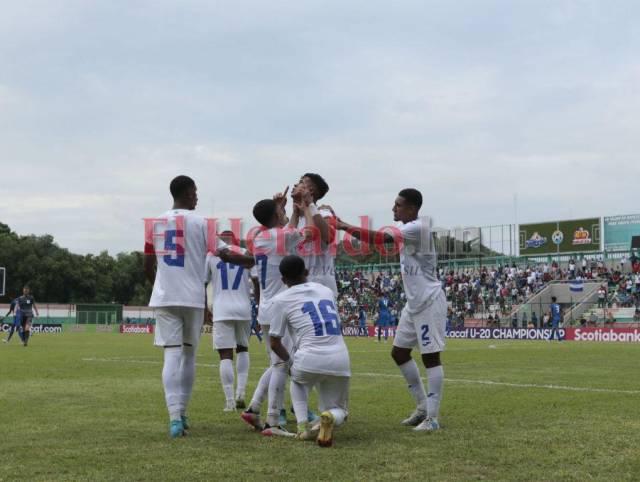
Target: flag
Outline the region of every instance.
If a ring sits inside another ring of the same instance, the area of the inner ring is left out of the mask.
[[[570,283],[570,291],[573,292],[582,292],[584,288],[584,284],[583,280],[581,280],[575,279],[577,280],[572,280]]]

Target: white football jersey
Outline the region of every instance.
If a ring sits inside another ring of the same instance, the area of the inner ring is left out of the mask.
[[[269,325],[268,308],[273,297],[286,288],[282,281],[279,269],[280,262],[285,256],[296,253],[296,247],[303,238],[301,231],[285,227],[281,228],[264,229],[257,234],[254,240],[253,252],[256,263],[256,268],[261,290],[258,317],[260,324]]]
[[[205,219],[189,210],[178,209],[168,211],[161,215],[154,224],[154,248],[157,260],[157,270],[152,295],[149,303],[149,307],[183,306],[197,308],[205,308],[205,270],[207,249],[207,223]],[[223,241],[218,240],[218,248],[227,246]]]
[[[299,244],[298,249],[298,254],[302,257],[309,272],[309,281],[316,282],[325,286],[332,290],[336,298],[338,293],[335,275],[335,256],[332,252],[330,244],[321,243],[310,240]],[[332,213],[328,210],[323,209],[318,211],[325,219],[332,216]],[[298,224],[300,230],[306,226],[306,219],[301,217]],[[313,252],[319,248],[319,252]]]
[[[351,375],[348,350],[342,336],[342,328],[333,293],[329,288],[314,282],[308,282],[287,289],[276,296],[271,309],[272,317],[269,335],[282,338],[288,331],[295,342],[296,350],[293,359],[294,367],[299,370],[312,373],[349,377]]]
[[[402,235],[403,244],[400,253],[401,273],[407,301],[407,311],[412,314],[422,311],[441,289],[441,284],[437,277],[437,256],[430,220],[426,218],[419,218],[408,223],[399,225],[398,227]]]
[[[224,262],[218,257],[210,254],[207,258],[207,280],[212,286],[212,303],[213,321],[242,321],[251,320],[251,275],[252,269],[247,269],[242,266]]]

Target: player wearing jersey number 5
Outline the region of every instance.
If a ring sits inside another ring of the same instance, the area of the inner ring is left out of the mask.
[[[319,445],[325,447],[333,445],[333,428],[343,424],[347,417],[349,384],[351,374],[349,355],[342,336],[341,325],[332,290],[318,283],[307,281],[308,271],[302,258],[293,255],[283,258],[279,267],[283,282],[289,287],[273,299],[272,317],[269,335],[272,350],[284,361],[291,364],[291,396],[298,425],[297,439],[305,440],[316,438]],[[317,391],[321,421],[311,427],[307,420],[309,391],[315,387]],[[289,332],[296,341],[297,349],[293,355],[282,342],[282,338]]]
[[[394,240],[390,234],[385,235],[385,242],[401,241],[400,248],[401,273],[407,302],[402,311],[397,330],[391,355],[407,381],[410,392],[416,403],[416,410],[406,419],[402,421],[403,425],[414,426],[416,431],[434,431],[440,428],[438,419],[444,376],[439,353],[444,350],[447,309],[447,302],[440,282],[437,277],[437,257],[429,218],[417,217],[422,204],[422,194],[415,189],[409,188],[399,192],[393,207],[394,221],[398,222],[401,240]],[[418,347],[427,373],[429,391],[427,396],[417,365],[411,356],[412,349]],[[375,233],[338,221],[338,229],[345,230],[357,238],[366,236],[370,239],[375,239]]]
[[[205,314],[206,299],[205,290],[205,263],[208,249],[206,220],[192,212],[197,204],[197,189],[194,181],[186,176],[178,176],[170,183],[170,191],[174,201],[172,209],[162,214],[153,224],[153,240],[146,240],[145,253],[144,264],[145,273],[149,281],[153,283],[153,290],[149,306],[155,308],[155,345],[164,347],[164,362],[162,376],[166,402],[170,420],[169,432],[171,437],[179,437],[185,435],[189,425],[186,413],[193,388],[195,373],[195,358]],[[226,245],[218,240],[218,248],[225,249]]]

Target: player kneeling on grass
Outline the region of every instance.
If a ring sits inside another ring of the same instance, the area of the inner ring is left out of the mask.
[[[306,281],[308,273],[302,258],[290,254],[279,263],[282,280],[289,288],[276,296],[273,301],[273,317],[269,332],[272,350],[285,362],[291,363],[291,396],[298,426],[297,439],[308,440],[317,437],[317,444],[324,447],[333,445],[333,429],[343,424],[347,417],[348,394],[351,373],[349,355],[342,336],[341,326],[333,293],[330,289],[320,284]],[[318,390],[320,421],[312,426],[307,422],[309,393],[314,387]],[[288,331],[298,346],[292,359],[280,340]]]

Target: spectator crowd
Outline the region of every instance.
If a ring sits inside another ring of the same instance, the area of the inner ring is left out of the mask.
[[[453,270],[443,267],[438,271],[450,308],[448,321],[451,327],[464,326],[464,319],[479,318],[484,320],[490,325],[499,325],[504,317],[515,312],[515,308],[536,293],[543,289],[548,282],[559,280],[602,280],[602,285],[598,293],[598,304],[602,307],[635,307],[640,315],[640,260],[634,256],[629,259],[623,258],[617,263],[605,263],[600,258],[571,260],[561,265],[556,261],[534,265],[488,266]],[[375,324],[378,316],[378,301],[383,295],[388,297],[391,315],[396,324],[405,300],[399,266],[390,268],[378,269],[374,267],[368,270],[347,268],[338,268],[336,274],[339,293],[338,308],[344,323],[356,325],[364,312],[368,324]],[[543,320],[529,320],[534,326],[542,325]],[[525,327],[528,320],[523,319]]]

